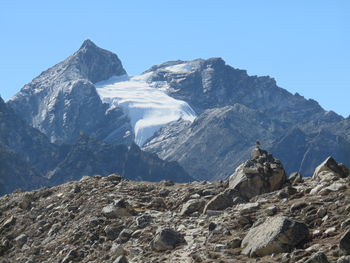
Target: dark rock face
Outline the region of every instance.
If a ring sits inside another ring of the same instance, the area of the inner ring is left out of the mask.
[[[325,159],[329,156],[334,156],[338,161],[349,165],[350,144],[346,134],[338,135],[333,132],[322,130],[320,132],[306,131],[302,131],[298,128],[294,128],[280,139],[273,142],[269,150],[275,154],[285,165],[285,168],[287,172],[298,171],[307,176],[312,176],[315,167],[321,163]],[[338,132],[344,132],[343,128],[339,128]]]
[[[121,62],[117,56],[117,55],[105,50],[98,47],[90,40],[85,40],[80,48],[71,58],[69,67],[74,68],[74,70],[77,70],[82,77],[94,83],[110,78],[112,76],[117,76],[126,74]]]
[[[59,157],[58,146],[51,144],[45,135],[28,125],[17,116],[4,102],[0,97],[0,144],[20,155],[22,159],[29,163],[34,168],[41,172],[53,169]]]
[[[0,144],[0,195],[8,194],[12,192],[16,189],[31,190],[48,184],[48,180],[42,176],[39,172],[32,168],[30,164],[24,160],[21,156],[17,154],[5,147]]]
[[[31,190],[48,184],[48,180],[43,177],[43,172],[47,169],[52,169],[60,156],[57,146],[51,144],[45,135],[28,125],[17,117],[12,110],[8,108],[4,102],[0,97],[0,195],[12,192],[16,189]]]
[[[250,108],[267,112],[274,112],[275,116],[283,115],[285,120],[290,120],[303,117],[310,119],[309,115],[323,111],[316,101],[306,100],[301,95],[292,95],[287,91],[278,87],[274,79],[266,76],[262,77],[253,76],[249,76],[245,70],[236,69],[226,64],[222,58],[211,58],[206,60],[200,59],[192,61],[181,61],[167,62],[161,65],[152,67],[148,72],[154,72],[152,78],[156,81],[167,81],[171,87],[170,94],[175,97],[187,101],[197,112],[201,112],[206,109],[221,107],[238,103],[242,104]],[[182,63],[187,63],[191,66],[192,70],[186,73],[180,72],[170,72],[165,69],[171,65],[181,64]],[[295,109],[302,109],[296,112]]]
[[[267,119],[260,112],[250,109],[243,105],[239,104],[207,110],[200,115],[192,124],[181,122],[176,122],[164,128],[157,133],[153,139],[144,145],[143,149],[152,152],[157,153],[159,157],[168,160],[175,160],[179,162],[191,176],[199,180],[215,180],[226,178],[231,175],[233,170],[237,167],[250,156],[250,147],[255,144],[257,138],[264,142],[264,146],[272,143],[273,139],[282,129],[283,125],[278,121]]]
[[[194,180],[175,162],[167,162],[159,159],[156,155],[141,151],[139,147],[134,144],[129,147],[125,145],[111,145],[107,143],[95,140],[84,134],[76,144],[67,147],[67,152],[66,156],[56,168],[47,175],[51,181],[57,184],[73,180],[78,180],[83,176],[96,174],[106,176],[112,173],[118,173],[129,179],[149,181],[159,181],[165,179],[170,179],[179,182],[188,182]]]
[[[122,143],[130,144],[133,139],[130,125],[128,119],[119,108],[107,111],[108,105],[102,103],[93,84],[99,81],[107,79],[113,76],[118,76],[126,74],[118,57],[114,54],[98,47],[89,40],[86,40],[78,51],[63,61],[42,73],[30,83],[24,86],[8,103],[20,117],[32,126],[38,129],[49,137],[51,141],[58,144],[67,143],[74,143],[79,137],[81,131],[85,132],[98,139],[103,140],[117,144]]]
[[[46,136],[36,129],[31,127],[19,118],[0,98],[0,195],[12,192],[16,189],[30,190],[45,186],[54,185],[71,180],[77,180],[85,175],[89,176],[97,174],[105,176],[115,172],[123,175],[131,179],[138,180],[159,181],[165,179],[183,182],[192,181],[192,178],[175,162],[169,162],[159,159],[156,155],[141,151],[135,144],[129,147],[125,145],[112,145],[97,140],[91,139],[86,135],[82,134],[77,142],[72,145],[64,145],[58,146],[51,143]],[[104,126],[98,129],[104,130]]]
[[[187,124],[176,122],[165,127],[146,143],[143,148],[148,151],[156,153],[163,159],[176,160],[194,177],[198,179],[223,179],[229,175],[229,171],[236,168],[249,154],[251,145],[257,139],[261,140],[266,148],[286,164],[287,173],[298,171],[307,176],[311,176],[315,166],[331,154],[341,162],[350,165],[350,146],[349,119],[345,119],[333,112],[327,112],[320,107],[316,101],[306,99],[298,94],[293,95],[277,86],[274,79],[267,77],[248,76],[246,71],[233,68],[229,66],[220,58],[213,58],[208,60],[180,61],[168,62],[150,69],[154,81],[166,81],[170,87],[169,95],[186,101],[200,114],[193,124]],[[185,63],[192,69],[185,72],[175,72],[167,70],[168,66],[178,65]]]

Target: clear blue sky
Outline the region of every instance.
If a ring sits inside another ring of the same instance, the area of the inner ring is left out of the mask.
[[[164,0],[112,1],[65,0],[57,1],[40,0],[30,1],[11,0],[0,2],[0,67],[1,77],[0,94],[6,100],[13,96],[24,84],[29,82],[42,71],[64,59],[78,49],[84,39],[91,38],[97,45],[117,53],[129,75],[137,74],[156,64],[175,59],[188,60],[198,58],[221,57],[229,64],[235,67],[245,69],[252,75],[269,75],[275,78],[279,86],[293,93],[297,92],[306,97],[315,99],[327,110],[332,110],[346,117],[350,114],[350,1],[332,0],[292,0],[288,1],[274,0],[222,0],[218,1],[206,0],[184,0],[168,1]]]

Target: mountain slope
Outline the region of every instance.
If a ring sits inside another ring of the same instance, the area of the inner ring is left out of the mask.
[[[49,170],[54,168],[60,158],[59,147],[53,144],[51,144],[47,137],[39,131],[31,127],[19,118],[4,102],[0,97],[0,144],[20,155],[22,159],[27,162],[40,173],[44,173]]]
[[[48,185],[48,180],[42,176],[39,172],[32,168],[30,164],[23,159],[21,155],[17,154],[6,147],[0,144],[0,195],[11,193],[16,189],[28,190],[27,191],[44,186]]]
[[[128,146],[124,145],[118,145],[114,146],[107,143],[91,139],[81,135],[77,143],[70,145],[56,145],[51,143],[46,136],[36,129],[31,127],[17,116],[12,109],[7,106],[0,97],[0,195],[10,193],[16,189],[30,190],[45,186],[50,186],[66,182],[70,180],[77,180],[86,175],[91,175],[98,174],[104,176],[114,173],[119,173],[127,177],[135,180],[158,181],[167,179],[182,182],[186,182],[194,180],[175,162],[169,162],[161,160],[155,155],[142,151],[135,145]]]
[[[125,145],[111,145],[107,143],[94,140],[86,135],[82,135],[78,141],[74,145],[68,146],[67,153],[64,159],[58,165],[55,169],[48,174],[51,181],[56,185],[67,181],[78,180],[83,176],[90,175],[99,175],[106,176],[113,173],[117,173],[124,176],[129,179],[147,181],[172,180],[178,182],[189,182],[193,180],[184,170],[184,169],[175,162],[167,162],[160,159],[154,154],[141,151],[137,145],[133,144],[129,147]]]
[[[341,117],[333,112],[326,112],[314,100],[307,100],[298,94],[292,95],[287,91],[277,86],[274,80],[268,77],[247,76],[246,71],[236,69],[229,66],[219,57],[206,60],[182,61],[168,62],[158,66],[154,66],[146,72],[151,75],[150,80],[155,81],[165,81],[169,87],[168,94],[176,98],[185,100],[200,114],[193,124],[186,124],[172,123],[160,130],[144,145],[143,149],[158,154],[161,158],[178,161],[191,175],[198,179],[225,178],[249,153],[251,147],[255,144],[255,140],[260,140],[267,149],[287,163],[287,172],[298,171],[310,176],[314,165],[320,162],[328,155],[333,155],[346,164],[350,166],[349,147],[350,138],[349,134],[350,128],[349,120]],[[237,104],[244,106],[244,111],[237,110]],[[229,110],[224,106],[236,105]]]
[[[275,135],[279,133],[283,126],[282,124],[274,120],[267,120],[259,111],[253,110],[241,104],[220,108],[216,108],[204,111],[192,124],[187,124],[174,123],[156,134],[153,139],[144,145],[143,150],[150,151],[156,153],[162,158],[169,160],[176,160],[195,178],[199,180],[217,180],[225,178],[230,175],[237,166],[250,156],[250,148],[254,145],[257,138],[264,142],[264,146],[271,144]],[[180,131],[175,130],[180,127]],[[173,134],[177,134],[174,139]]]
[[[49,137],[52,142],[60,144],[65,143],[74,143],[79,137],[81,131],[88,133],[98,139],[108,141],[114,143],[130,143],[133,139],[130,132],[131,128],[127,117],[120,108],[108,109],[108,105],[103,103],[97,93],[95,88],[94,83],[104,80],[116,75],[117,76],[126,74],[118,57],[114,54],[98,47],[88,39],[82,45],[79,50],[65,60],[42,73],[30,83],[24,86],[8,103],[18,115],[32,126],[38,129]]]

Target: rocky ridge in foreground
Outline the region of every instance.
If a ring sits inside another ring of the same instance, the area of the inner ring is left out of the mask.
[[[27,192],[18,191],[0,198],[0,262],[59,262],[63,263],[74,262],[263,262],[350,262],[350,227],[350,191],[349,170],[330,157],[317,168],[312,178],[304,178],[299,174],[292,174],[288,180],[281,164],[268,153],[256,148],[251,160],[247,162],[237,169],[228,182],[195,182],[184,184],[175,184],[170,181],[155,183],[129,181],[115,174],[105,177],[83,177],[80,181],[70,182],[59,186]],[[253,185],[266,189],[243,195]]]

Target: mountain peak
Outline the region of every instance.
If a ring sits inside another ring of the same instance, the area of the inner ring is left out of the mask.
[[[80,48],[80,49],[91,48],[97,48],[97,46],[94,42],[89,39],[86,39],[82,44]]]
[[[108,79],[113,76],[118,76],[126,74],[126,72],[122,65],[122,64],[117,55],[107,50],[103,49],[99,47],[93,42],[89,39],[86,39],[81,46],[77,52],[72,55],[69,59],[69,63],[79,70],[78,71],[82,77],[87,79],[94,83],[104,80]]]

